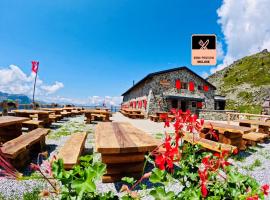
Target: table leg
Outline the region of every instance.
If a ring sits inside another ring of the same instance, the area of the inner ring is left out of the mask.
[[[219,142],[221,143],[228,144],[234,146],[235,146],[240,150],[245,150],[246,148],[246,143],[242,138],[242,134],[238,133],[225,132],[224,134],[219,134]]]

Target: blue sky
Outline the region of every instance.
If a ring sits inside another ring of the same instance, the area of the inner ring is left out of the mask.
[[[191,67],[191,35],[197,33],[213,33],[217,35],[218,40],[223,41],[223,35],[218,21],[217,11],[222,2],[218,0],[191,0],[187,1],[173,0],[168,1],[156,0],[92,0],[62,1],[56,0],[52,1],[36,0],[15,1],[11,0],[7,1],[0,0],[0,67],[7,67],[12,64],[21,68],[24,73],[30,74],[31,60],[36,60],[40,61],[39,77],[46,83],[57,81],[64,83],[64,87],[53,95],[75,98],[87,98],[91,96],[119,96],[132,85],[133,80],[138,81],[148,73],[183,65],[187,66],[199,74],[205,71],[209,72],[210,67],[197,66]]]

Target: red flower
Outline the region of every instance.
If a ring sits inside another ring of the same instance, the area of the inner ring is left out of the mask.
[[[206,168],[202,171],[199,170],[198,173],[200,178],[201,186],[201,190],[202,196],[205,198],[206,197],[208,193],[206,185],[207,177],[207,170]]]
[[[270,186],[267,184],[266,184],[261,187],[261,188],[264,194],[264,195],[268,195],[269,193]]]
[[[237,148],[233,150],[233,154],[236,155],[239,153],[238,149]]]
[[[167,118],[164,125],[164,128],[169,127],[170,127],[170,122]]]
[[[206,184],[202,184],[201,188],[202,196],[205,198],[206,197],[208,193],[207,189]]]
[[[165,159],[163,155],[158,155],[155,159],[155,163],[159,169],[164,170],[165,170]]]
[[[255,196],[249,197],[245,200],[259,200],[258,195],[253,195]]]

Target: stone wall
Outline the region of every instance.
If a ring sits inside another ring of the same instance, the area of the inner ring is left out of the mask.
[[[237,112],[233,110],[198,110],[199,119],[200,118],[207,120],[212,120],[223,121],[227,121],[227,117],[226,112]],[[233,120],[232,118],[231,120]]]
[[[134,88],[127,94],[124,97],[123,102],[127,102],[141,99],[143,98],[148,99],[148,104],[146,112],[149,114],[155,113],[157,111],[168,111],[171,109],[169,100],[166,99],[166,96],[192,97],[195,98],[204,99],[204,107],[202,108],[209,109],[214,109],[214,99],[215,91],[213,87],[202,79],[195,75],[189,71],[183,68],[179,70],[161,74],[153,76]],[[190,89],[181,89],[179,92],[175,87],[175,81],[180,78],[181,83],[186,82],[187,84],[191,81],[194,82],[194,92],[188,90]],[[198,90],[198,85],[202,86],[208,84],[209,90],[209,91]],[[191,110],[191,101],[187,108]],[[161,81],[163,81],[165,80],[167,84],[161,84]]]

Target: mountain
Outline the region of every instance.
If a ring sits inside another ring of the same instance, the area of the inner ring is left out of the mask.
[[[1,101],[9,99],[12,100],[18,100],[19,104],[29,104],[31,103],[31,99],[28,96],[20,94],[11,94],[0,92],[0,102],[3,102]]]
[[[261,113],[261,106],[265,98],[270,96],[270,53],[265,49],[263,51],[253,55],[242,58],[236,61],[232,64],[222,70],[218,71],[207,78],[208,81],[217,87],[217,92],[218,94],[226,96],[227,102],[226,109],[230,109],[237,110],[241,112],[256,113]]]

